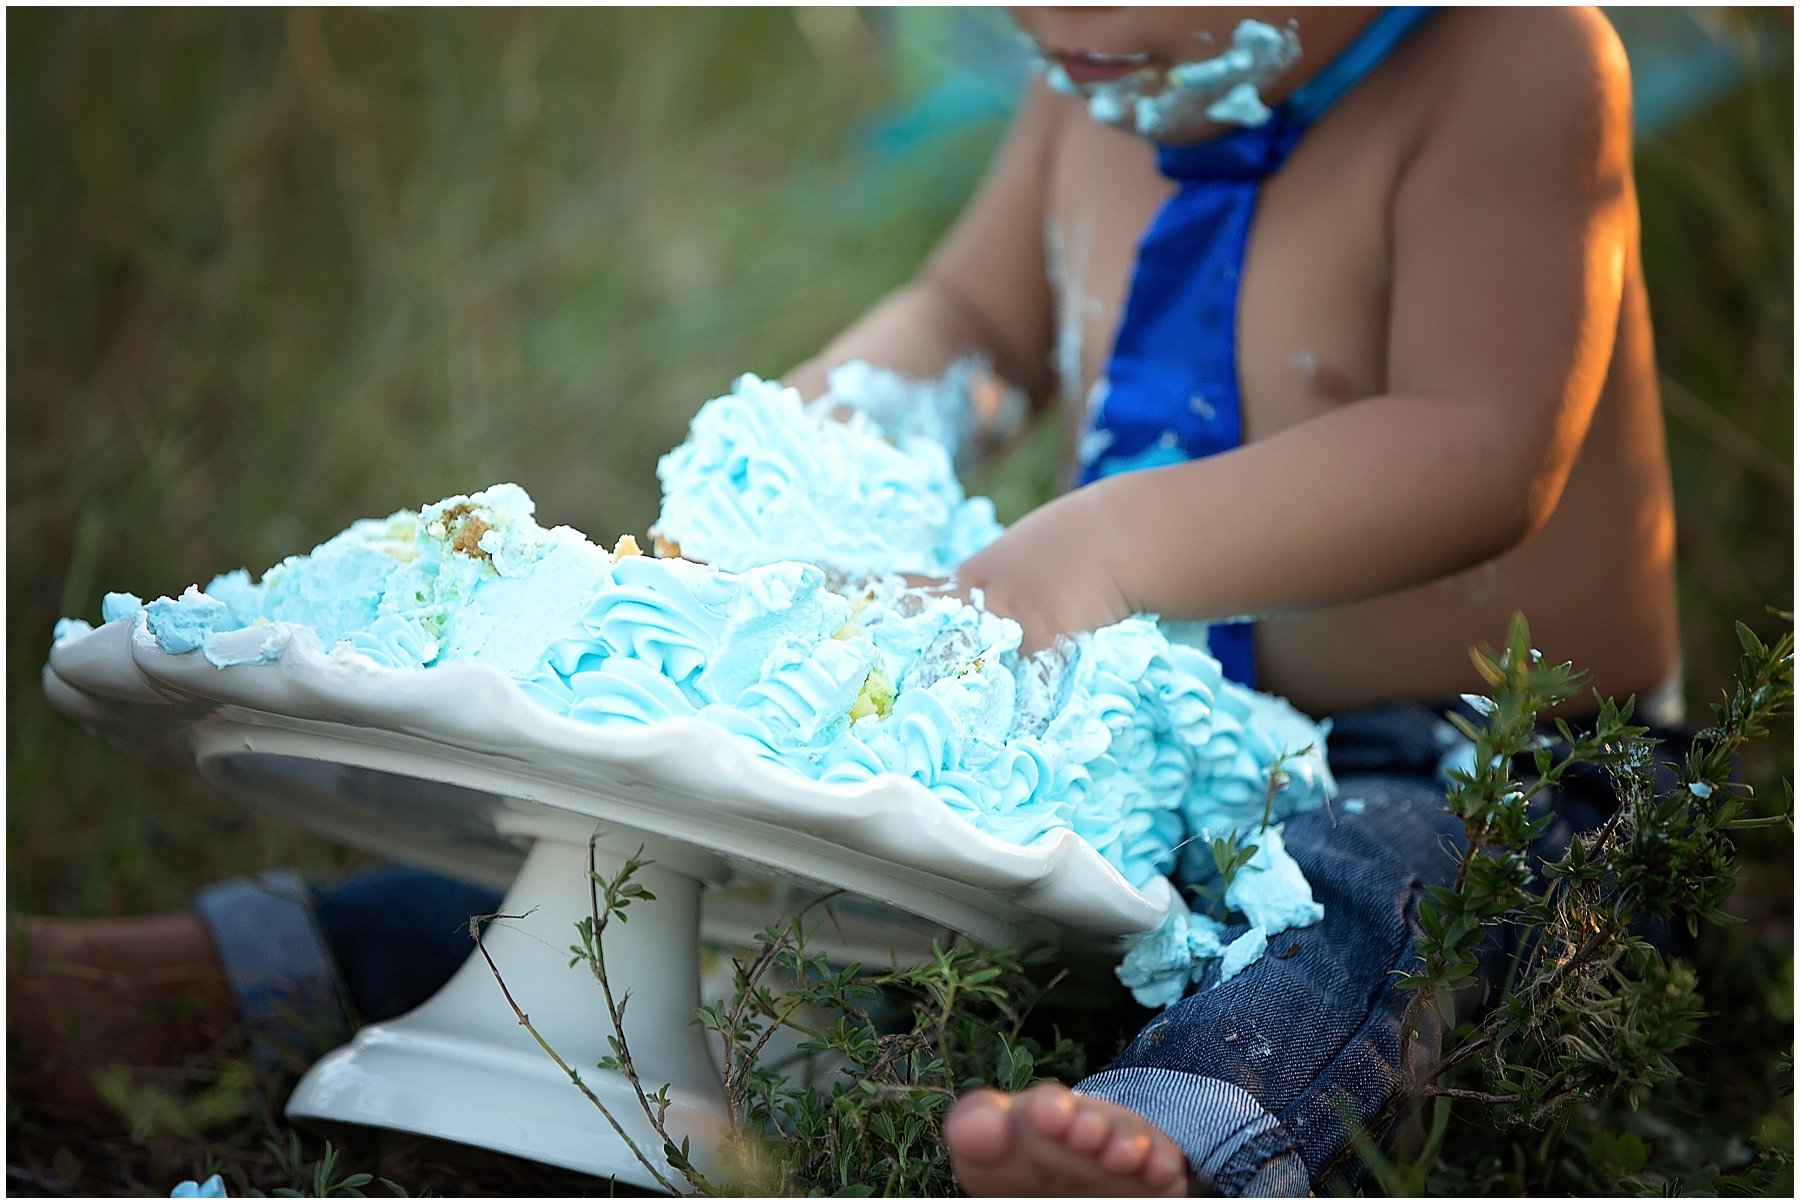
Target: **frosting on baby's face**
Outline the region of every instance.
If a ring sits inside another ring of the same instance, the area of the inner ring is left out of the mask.
[[[1220,126],[1254,127],[1267,121],[1271,112],[1260,91],[1300,60],[1299,21],[1290,17],[1275,23],[1244,17],[1228,29],[1203,9],[1126,10],[1105,25],[1080,15],[1091,10],[1015,10],[1015,17],[1039,50],[1039,66],[1051,88],[1086,99],[1090,114],[1098,121],[1161,143],[1193,142],[1214,134]]]

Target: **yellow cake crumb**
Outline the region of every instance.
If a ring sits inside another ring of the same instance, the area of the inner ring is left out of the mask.
[[[615,561],[628,556],[639,556],[643,554],[639,545],[634,536],[630,534],[625,534],[620,536],[611,554]]]
[[[891,715],[896,692],[892,680],[881,666],[877,665],[868,674],[858,695],[849,712],[849,717],[852,723],[870,714],[883,719]]]

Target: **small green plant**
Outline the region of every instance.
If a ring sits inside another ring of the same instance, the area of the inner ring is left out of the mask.
[[[272,1189],[266,1195],[277,1198],[361,1198],[366,1196],[365,1188],[378,1182],[391,1196],[402,1197],[410,1195],[402,1186],[389,1179],[364,1172],[346,1172],[340,1167],[341,1153],[330,1141],[325,1143],[323,1152],[316,1161],[309,1161],[299,1135],[289,1132],[285,1143],[271,1139],[264,1144],[284,1176],[292,1185]],[[261,1196],[263,1192],[253,1191],[250,1195]]]
[[[1212,917],[1224,923],[1236,918],[1225,902],[1227,893],[1238,876],[1257,854],[1260,845],[1246,842],[1244,834],[1234,828],[1227,836],[1212,838],[1206,842],[1212,861],[1213,876],[1187,884],[1184,892],[1195,897]],[[1256,835],[1265,833],[1273,820],[1275,800],[1289,784],[1291,776],[1286,767],[1289,761],[1313,755],[1314,746],[1310,744],[1301,749],[1285,751],[1278,755],[1270,767],[1262,816]]]
[[[1480,1020],[1460,1028],[1410,1096],[1397,1099],[1375,1128],[1421,1097],[1447,1097],[1480,1105],[1491,1127],[1516,1136],[1515,1152],[1536,1145],[1545,1156],[1563,1139],[1567,1118],[1617,1104],[1630,1109],[1677,1074],[1676,1054],[1691,1041],[1703,1014],[1693,967],[1665,956],[1642,935],[1653,922],[1698,934],[1701,923],[1730,923],[1722,905],[1734,886],[1733,833],[1773,825],[1792,827],[1791,787],[1784,791],[1781,815],[1751,815],[1749,787],[1732,779],[1737,755],[1793,709],[1792,632],[1767,644],[1741,623],[1737,683],[1681,757],[1658,766],[1658,743],[1632,721],[1632,704],[1600,700],[1591,731],[1579,734],[1560,718],[1548,738],[1539,716],[1578,693],[1585,682],[1570,665],[1544,665],[1519,617],[1503,652],[1479,651],[1474,659],[1492,694],[1468,699],[1486,723],[1453,720],[1473,744],[1472,766],[1452,772],[1446,807],[1464,823],[1466,841],[1452,886],[1429,889],[1419,908],[1419,962],[1401,981],[1415,991],[1404,1026],[1408,1043],[1448,993],[1475,981],[1483,942],[1504,929],[1517,933],[1498,1001]],[[1528,847],[1549,820],[1531,806],[1543,793],[1575,772],[1605,772],[1619,803],[1609,819],[1534,871]],[[1581,1156],[1587,1187],[1606,1193],[1645,1187],[1643,1138],[1601,1126]],[[1384,1184],[1422,1184],[1426,1166],[1396,1167],[1363,1154]],[[1461,1169],[1455,1190],[1490,1190],[1505,1182],[1497,1168]],[[1758,1181],[1779,1177],[1771,1162]],[[1545,1135],[1528,1143],[1522,1135],[1535,1128]]]
[[[1246,866],[1259,850],[1259,845],[1240,843],[1239,833],[1235,830],[1228,836],[1214,838],[1208,843],[1218,881],[1199,885],[1196,889],[1211,900],[1221,904],[1240,871]]]
[[[665,1159],[701,1194],[711,1194],[712,1186],[690,1161],[688,1141],[671,1141],[664,1123],[670,1102],[667,1084],[647,1093],[631,1056],[623,1022],[626,998],[615,994],[605,967],[604,933],[609,923],[623,923],[630,903],[656,897],[634,878],[645,865],[641,848],[609,879],[596,871],[597,836],[590,840],[587,873],[590,886],[590,913],[575,924],[581,942],[570,947],[570,967],[585,963],[600,985],[613,1033],[608,1039],[611,1051],[595,1068],[623,1073],[658,1135],[663,1138]],[[583,1080],[580,1069],[569,1064],[537,1029],[512,994],[483,941],[483,925],[490,920],[524,918],[493,914],[470,917],[468,929],[477,951],[487,965],[519,1022],[602,1117],[656,1183],[671,1195],[680,1190],[642,1150],[620,1121]]]
[[[701,1023],[724,1041],[727,1096],[735,1121],[726,1149],[736,1189],[762,1195],[857,1194],[936,1196],[958,1193],[940,1137],[941,1120],[958,1094],[986,1084],[1014,1092],[1046,1078],[1078,1078],[1085,1062],[1079,1045],[1057,1034],[1049,1048],[1022,1032],[1030,1004],[1043,994],[1025,976],[1028,963],[1042,959],[966,945],[936,946],[925,965],[871,970],[856,964],[836,968],[808,943],[820,920],[809,924],[804,913],[762,932],[750,960],[735,963],[732,999],[701,1010]],[[811,1072],[800,1077],[760,1057],[779,1029],[799,1035],[797,1050]]]
[[[638,1077],[625,1032],[622,1001],[615,996],[605,968],[605,931],[637,901],[655,898],[634,879],[647,862],[633,855],[610,877],[594,870],[590,848],[591,914],[577,922],[570,966],[586,965],[603,989],[616,1037],[598,1068],[623,1074],[663,1145],[661,1155],[695,1195],[949,1195],[958,1192],[939,1133],[943,1117],[958,1094],[985,1084],[1015,1091],[1047,1078],[1080,1078],[1085,1058],[1078,1044],[1057,1034],[1048,1047],[1022,1031],[1033,1004],[1056,983],[1038,988],[1026,972],[1046,956],[934,943],[931,959],[919,966],[870,969],[858,964],[837,966],[810,945],[823,918],[807,916],[834,896],[821,896],[788,920],[763,929],[745,959],[734,960],[734,987],[728,1001],[700,1008],[697,1020],[721,1039],[728,1126],[718,1152],[719,1182],[695,1166],[687,1140],[674,1141],[666,1127],[667,1086],[648,1091]],[[666,1191],[680,1190],[627,1134],[622,1125],[530,1023],[489,958],[488,963],[516,1016]],[[795,1052],[785,1063],[770,1056],[773,1041],[785,1032]],[[481,952],[480,921],[497,917],[476,917],[470,929]]]

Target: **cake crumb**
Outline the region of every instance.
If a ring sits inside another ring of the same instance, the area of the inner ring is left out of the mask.
[[[630,556],[643,556],[642,551],[634,536],[630,534],[623,534],[619,538],[612,551],[611,556],[615,561]]]
[[[492,528],[479,518],[470,516],[458,531],[452,545],[454,551],[479,559],[490,559],[489,555],[480,546],[481,537]]]
[[[451,550],[475,559],[491,560],[491,556],[480,546],[481,539],[493,527],[478,515],[473,507],[465,503],[447,510],[437,519],[451,535]]]
[[[892,680],[883,668],[877,665],[869,671],[848,716],[852,723],[865,717],[872,715],[879,719],[886,719],[891,715],[897,692]]]
[[[675,541],[666,538],[659,534],[652,534],[653,548],[655,557],[669,559],[683,559],[681,546]]]

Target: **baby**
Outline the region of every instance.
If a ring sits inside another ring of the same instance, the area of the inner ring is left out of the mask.
[[[1601,694],[1667,701],[1678,669],[1672,507],[1638,239],[1626,60],[1608,22],[1594,10],[1458,10],[1073,8],[1014,10],[1045,66],[980,191],[918,275],[787,380],[815,394],[832,364],[859,357],[923,376],[976,352],[1042,406],[1070,403],[1078,487],[1030,514],[959,570],[954,584],[1021,622],[1032,645],[1139,613],[1213,622],[1211,643],[1230,674],[1324,716],[1478,690],[1467,650],[1502,638],[1513,612],[1526,614],[1543,655],[1589,668]],[[1365,1122],[1398,1084],[1394,968],[1407,964],[1409,893],[1444,869],[1436,782],[1378,758],[1379,783],[1339,775],[1345,794],[1370,795],[1371,859],[1325,867],[1348,838],[1321,815],[1289,825],[1288,844],[1314,881],[1380,876],[1385,889],[1328,901],[1323,933],[1167,1010],[1111,1069],[1079,1086],[965,1097],[945,1132],[961,1182],[974,1194],[1304,1194],[1346,1136],[1331,1098],[1349,1098]],[[1333,946],[1332,915],[1387,925],[1397,945],[1347,954]],[[1261,1061],[1219,1047],[1242,1038],[1264,1050]]]

